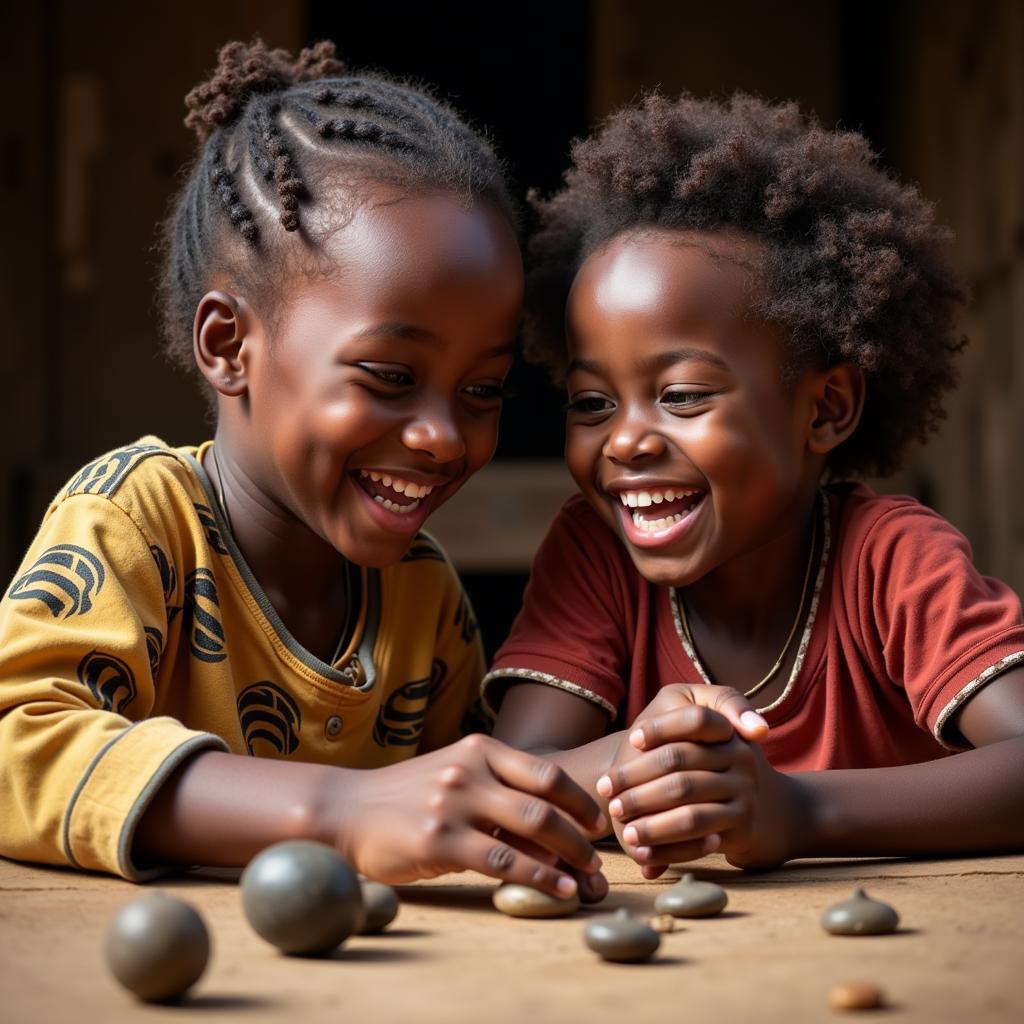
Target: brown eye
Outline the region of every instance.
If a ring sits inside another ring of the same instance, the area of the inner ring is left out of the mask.
[[[415,381],[411,373],[401,368],[362,363],[358,365],[360,369],[369,374],[377,380],[385,384],[395,387],[407,387],[413,385]]]
[[[598,415],[609,412],[614,408],[614,404],[608,399],[599,395],[581,395],[571,400],[565,407],[565,412],[586,415]]]

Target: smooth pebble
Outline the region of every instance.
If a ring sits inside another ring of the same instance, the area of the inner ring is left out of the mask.
[[[830,1007],[839,1010],[862,1010],[879,1008],[884,1005],[884,999],[882,991],[875,985],[865,982],[849,982],[836,986],[832,990],[829,997]]]
[[[713,883],[696,880],[692,872],[684,875],[680,881],[658,895],[655,900],[655,908],[660,913],[667,913],[680,918],[713,916],[721,912],[728,904],[728,896],[724,889]]]
[[[398,915],[400,903],[396,891],[386,884],[367,880],[361,880],[361,885],[365,915],[365,921],[359,933],[364,935],[381,933]]]
[[[358,877],[336,850],[326,844],[305,840],[294,840],[274,844],[257,855],[242,873],[240,886],[244,913],[257,934],[286,953],[293,955],[321,955],[330,952],[364,926],[364,911],[362,893]]]
[[[623,908],[613,914],[596,917],[585,926],[584,937],[586,945],[607,961],[623,963],[635,963],[647,960],[658,950],[661,941],[659,933],[642,921],[631,916],[627,909]]]
[[[555,898],[541,891],[519,884],[507,883],[498,887],[494,892],[492,898],[493,905],[500,911],[508,916],[524,918],[551,918],[571,916],[579,909],[580,903],[577,895],[567,898]]]
[[[853,936],[886,934],[895,931],[899,923],[899,916],[892,906],[869,898],[863,889],[857,888],[850,898],[827,908],[820,919],[824,929],[832,934]]]
[[[209,933],[201,917],[188,903],[156,891],[129,902],[118,911],[109,928],[106,939],[107,962],[116,979],[141,1000],[149,1002],[166,1002],[179,998],[201,977],[207,965],[210,949]]]

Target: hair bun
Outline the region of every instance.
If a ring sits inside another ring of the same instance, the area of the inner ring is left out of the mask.
[[[233,41],[222,47],[219,53],[217,67],[211,78],[192,89],[186,96],[185,103],[189,111],[184,124],[195,132],[202,143],[217,129],[232,122],[252,95],[278,92],[298,82],[341,75],[345,70],[345,64],[335,58],[335,43],[325,40],[302,50],[295,60],[285,49],[269,49],[260,37],[255,37],[251,43]]]

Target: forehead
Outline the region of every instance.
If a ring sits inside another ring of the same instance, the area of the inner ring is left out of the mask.
[[[744,318],[759,285],[764,250],[760,242],[736,233],[645,229],[618,235],[586,259],[576,277],[570,292],[567,314],[571,336],[638,319],[651,327],[662,327],[673,335],[685,327],[724,325]]]
[[[398,287],[410,293],[427,292],[456,283],[514,292],[521,287],[521,259],[514,233],[506,218],[487,202],[467,201],[456,195],[434,192],[414,193],[378,184],[364,189],[340,228],[328,237],[324,246],[331,261],[355,287]]]

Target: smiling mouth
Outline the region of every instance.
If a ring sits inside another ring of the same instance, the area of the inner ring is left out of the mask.
[[[358,473],[359,484],[374,501],[389,511],[402,515],[412,513],[421,505],[422,499],[428,496],[434,489],[433,485],[421,485],[390,474],[360,469]]]
[[[666,530],[685,519],[701,501],[706,493],[702,490],[679,488],[658,488],[660,489],[620,491],[617,496],[636,529],[644,533],[653,534]]]

